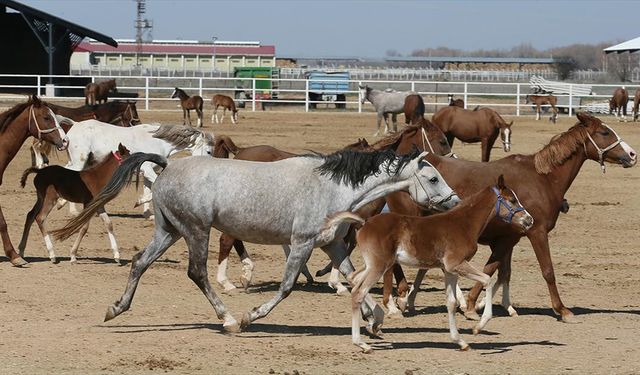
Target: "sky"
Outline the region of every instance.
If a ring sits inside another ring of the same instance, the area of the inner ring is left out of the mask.
[[[489,49],[508,49],[522,43],[529,43],[539,50],[577,43],[619,42],[640,36],[640,30],[635,28],[640,10],[640,1],[566,1],[516,0],[494,1],[380,1],[327,0],[252,1],[147,0],[147,18],[154,21],[153,39],[211,40],[214,35],[220,40],[260,41],[263,45],[276,45],[276,56],[287,57],[354,56],[376,58],[384,57],[387,50],[395,50],[406,56],[416,49],[444,46],[464,50]],[[118,39],[135,39],[134,25],[136,4],[134,0],[17,0],[23,3]]]

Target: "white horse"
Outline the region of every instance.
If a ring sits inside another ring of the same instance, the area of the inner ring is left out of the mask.
[[[96,160],[102,160],[121,144],[125,145],[132,153],[141,152],[158,154],[167,157],[181,151],[186,151],[194,155],[202,155],[213,154],[213,135],[189,126],[175,125],[143,124],[132,127],[121,127],[93,120],[88,120],[75,123],[68,132],[69,146],[67,150],[70,162],[64,167],[74,170],[82,170],[91,152]],[[140,169],[144,176],[144,187],[143,194],[135,205],[143,205],[145,217],[150,217],[151,186],[157,177],[151,163],[145,163]],[[65,203],[60,202],[59,207]]]
[[[211,227],[241,240],[259,244],[290,245],[291,249],[279,291],[270,301],[246,313],[242,320],[242,328],[266,315],[290,293],[303,265],[307,262],[314,248],[320,247],[345,276],[355,271],[348,257],[343,239],[349,227],[347,223],[322,230],[327,217],[341,211],[353,211],[374,200],[398,190],[407,190],[415,201],[432,209],[445,210],[456,205],[460,200],[433,167],[424,160],[427,152],[398,156],[392,151],[359,152],[342,150],[328,156],[308,155],[267,163],[200,157],[184,158],[174,161],[163,170],[152,188],[155,216],[155,232],[151,241],[143,251],[134,256],[126,290],[120,300],[108,308],[105,320],[109,320],[129,309],[138,282],[145,270],[179,239],[184,237],[189,249],[188,274],[209,300],[227,331],[238,330],[237,322],[214,292],[210,284],[206,267]],[[144,161],[153,161],[165,167],[167,159],[151,154],[134,154],[124,161],[107,185],[81,213],[63,228],[55,232],[56,238],[63,239],[73,234],[92,218],[96,210],[115,197],[127,183],[131,174]],[[376,333],[385,315],[369,295],[363,307],[369,330]]]
[[[377,113],[377,130],[374,136],[379,136],[381,121],[384,117],[385,123],[385,135],[389,133],[388,115],[391,114],[393,127],[393,131],[397,132],[397,114],[403,112],[405,99],[408,95],[417,94],[413,91],[400,92],[396,91],[382,91],[371,88],[366,85],[364,86],[360,85],[360,100],[363,105],[368,99],[373,105]]]

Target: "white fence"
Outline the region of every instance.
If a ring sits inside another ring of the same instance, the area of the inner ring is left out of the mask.
[[[179,77],[115,76],[119,92],[137,94],[138,108],[146,110],[176,110],[177,99],[169,99],[174,87],[180,87],[190,95],[199,95],[205,97],[205,104],[212,95],[220,93],[232,96],[242,88],[251,97],[245,101],[248,109],[255,111],[265,107],[287,106],[300,111],[309,112],[315,103],[318,111],[326,110],[336,101],[309,101],[309,81],[304,79],[271,79],[212,77]],[[412,90],[423,96],[428,112],[434,112],[438,108],[447,104],[447,95],[452,94],[457,98],[463,98],[468,109],[479,105],[493,108],[504,114],[511,115],[531,114],[531,106],[525,103],[525,96],[531,92],[529,83],[500,82],[479,82],[372,80],[351,80],[349,86],[349,90],[344,92],[347,101],[338,103],[346,105],[346,111],[360,112],[373,110],[369,102],[363,103],[358,85],[365,85],[382,90],[389,88],[400,91]],[[7,92],[11,90],[29,90],[43,96],[47,91],[52,92],[73,89],[76,93],[74,97],[48,97],[47,100],[74,100],[83,101],[82,92],[85,84],[45,86],[50,78],[61,81],[71,81],[83,78],[87,81],[98,81],[112,77],[21,75],[0,75],[0,82],[21,79],[21,84],[0,84],[0,92]],[[572,88],[574,84],[568,84],[569,89],[567,95],[558,95],[559,102],[574,103],[573,107],[568,105],[564,108],[570,117],[575,111],[597,102],[606,102],[617,85],[592,85],[594,95],[578,97],[578,102]],[[0,99],[17,100],[25,100],[23,95],[7,94],[0,96]],[[260,89],[261,81],[271,81],[274,88]],[[638,85],[627,85],[631,98]]]

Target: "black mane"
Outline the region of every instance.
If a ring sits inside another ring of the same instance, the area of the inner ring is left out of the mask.
[[[324,159],[324,163],[315,169],[322,175],[329,175],[331,179],[338,183],[343,183],[351,186],[355,188],[364,182],[366,178],[372,175],[378,175],[381,171],[381,166],[386,163],[386,172],[394,176],[398,174],[409,161],[417,157],[420,153],[418,149],[414,148],[412,152],[406,155],[399,156],[392,150],[377,151],[369,152],[365,151],[341,150],[329,155],[325,155],[315,154]]]

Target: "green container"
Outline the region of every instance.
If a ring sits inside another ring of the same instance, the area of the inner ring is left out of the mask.
[[[274,86],[274,78],[277,78],[279,72],[277,68],[269,67],[236,67],[234,70],[234,77],[241,78],[261,78],[260,80],[256,80],[256,98],[269,99],[278,97],[274,89],[278,88]],[[241,89],[250,94],[252,87],[252,82],[247,80],[238,80],[236,83],[236,89]]]

